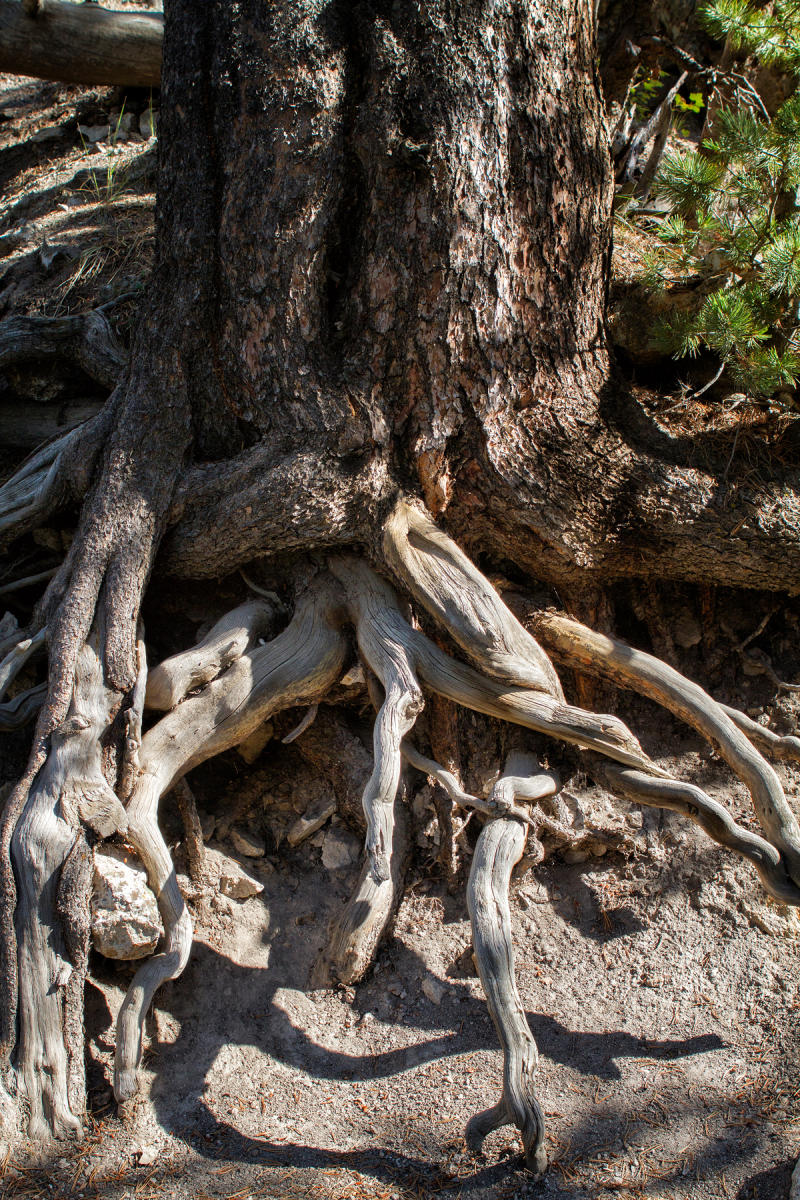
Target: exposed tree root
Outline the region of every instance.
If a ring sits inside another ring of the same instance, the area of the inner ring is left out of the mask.
[[[386,522],[384,530],[384,552],[389,565],[415,598],[440,622],[479,668],[494,678],[550,694],[563,701],[563,693],[559,679],[546,654],[506,606],[497,592],[463,552],[431,519],[421,507],[400,498]]]
[[[13,836],[11,851],[19,886],[15,918],[18,964],[19,1012],[18,1074],[29,1108],[29,1129],[32,1137],[79,1129],[83,1113],[74,1111],[70,1102],[70,1074],[70,1061],[82,1056],[74,1042],[76,1032],[73,1021],[71,1055],[67,1055],[62,1024],[63,989],[68,987],[68,1011],[74,1012],[83,993],[69,995],[69,986],[72,973],[85,971],[85,956],[78,928],[71,945],[56,917],[59,879],[83,821],[103,837],[126,827],[125,811],[103,775],[100,740],[110,718],[99,653],[100,634],[97,630],[79,653],[73,699],[65,719],[53,734],[49,759],[36,777]],[[72,916],[80,925],[79,911]]]
[[[46,630],[41,630],[32,637],[26,637],[17,642],[7,653],[0,663],[0,699],[4,696],[8,688],[27,662],[44,649]]]
[[[700,729],[749,787],[770,842],[739,826],[725,809],[695,786],[674,780],[652,763],[623,721],[566,704],[551,661],[462,552],[416,506],[400,500],[386,526],[385,550],[393,571],[477,665],[471,667],[447,654],[406,618],[393,588],[359,557],[336,556],[300,595],[288,627],[264,645],[279,612],[272,597],[258,598],[226,614],[199,644],[148,671],[141,627],[130,655],[124,640],[134,627],[127,609],[126,634],[111,647],[102,615],[116,604],[130,569],[142,585],[151,553],[144,533],[136,564],[114,566],[113,514],[122,492],[94,518],[99,548],[72,615],[58,607],[53,659],[68,641],[76,667],[54,661],[50,682],[72,680],[71,700],[63,713],[50,696],[51,746],[42,770],[24,780],[4,815],[5,838],[17,820],[12,849],[20,886],[16,916],[19,1010],[19,1068],[34,1133],[77,1129],[83,1109],[81,1008],[88,942],[86,903],[91,857],[84,826],[102,837],[122,828],[144,862],[164,923],[164,945],[138,969],[118,1017],[114,1090],[118,1100],[129,1099],[136,1091],[145,1015],[159,985],[183,971],[191,949],[192,925],[157,818],[159,799],[177,785],[186,826],[191,873],[202,879],[202,835],[184,775],[204,760],[245,741],[269,717],[288,706],[310,706],[293,735],[314,763],[324,751],[307,730],[323,697],[337,684],[352,652],[346,628],[352,627],[375,707],[372,768],[363,790],[367,858],[359,881],[314,972],[315,986],[362,979],[401,895],[409,844],[400,775],[403,759],[442,785],[452,803],[490,818],[478,838],[468,892],[476,955],[489,1006],[504,1050],[504,1089],[500,1104],[469,1122],[470,1143],[479,1144],[490,1130],[511,1121],[521,1130],[528,1166],[537,1173],[546,1167],[543,1116],[531,1088],[537,1055],[515,985],[508,902],[509,878],[530,834],[532,863],[544,858],[543,836],[560,845],[574,837],[556,776],[517,750],[487,797],[469,795],[451,770],[416,750],[408,737],[423,706],[423,687],[458,704],[592,751],[593,770],[610,788],[636,801],[682,811],[722,844],[752,862],[769,894],[786,903],[800,904],[800,832],[775,774],[752,745],[759,742],[780,756],[798,758],[800,739],[780,738],[721,706],[670,667],[573,622],[547,614],[537,620],[536,633],[560,661],[647,694]],[[21,503],[39,503],[66,444],[63,439],[0,489],[0,509],[16,488]],[[128,696],[117,797],[103,777],[99,739],[120,703],[127,676]],[[0,664],[0,695],[44,640],[44,630],[11,646]],[[51,585],[50,610],[82,564],[72,555]],[[73,656],[81,625],[104,584],[92,634]],[[143,735],[143,708],[165,714]],[[124,667],[129,657],[134,669],[118,670],[110,690],[108,664]],[[13,1004],[5,1015],[4,1035],[8,1046]]]
[[[475,850],[467,892],[467,901],[472,927],[474,954],[490,1012],[504,1052],[504,1078],[502,1098],[496,1106],[471,1118],[466,1133],[468,1144],[477,1150],[490,1132],[506,1124],[514,1123],[522,1134],[526,1164],[536,1175],[546,1170],[547,1158],[544,1142],[544,1116],[533,1091],[533,1079],[539,1056],[516,986],[508,893],[511,871],[523,854],[526,835],[525,826],[513,817],[503,816],[488,821],[481,833]],[[537,791],[535,759],[514,754],[509,757],[501,791],[507,799],[516,789],[520,776],[527,776],[525,792]],[[553,779],[547,775],[542,782],[543,792],[552,791]]]
[[[766,891],[781,903],[796,906],[800,905],[800,889],[788,875],[785,862],[776,847],[758,835],[737,824],[727,810],[695,785],[675,779],[656,778],[642,772],[619,767],[604,760],[594,760],[593,772],[606,783],[610,790],[620,793],[636,803],[678,811],[703,828],[713,840],[751,862],[757,872]]]
[[[365,862],[356,888],[341,915],[334,925],[327,945],[314,968],[311,980],[312,987],[328,987],[335,983],[350,985],[361,980],[372,963],[379,942],[400,900],[409,851],[406,810],[401,788],[394,798],[392,819],[389,825],[391,840],[388,853],[389,877],[377,881],[370,858]]]
[[[750,727],[745,735],[740,728],[742,721],[734,721],[729,713],[700,687],[660,660],[557,614],[543,613],[534,618],[535,629],[551,650],[567,665],[599,675],[650,697],[680,717],[706,737],[735,773],[749,788],[762,829],[783,856],[789,876],[800,888],[800,827],[786,800],[780,780],[750,740],[754,732]]]
[[[753,720],[741,711],[720,703],[719,707],[762,753],[767,754],[776,759],[785,761],[800,762],[800,738],[793,735],[782,736]]]
[[[101,311],[93,310],[86,313],[59,317],[10,317],[0,323],[0,369],[19,362],[65,358],[77,365],[91,378],[111,389],[118,383],[127,361],[127,354],[117,339],[105,315]]]
[[[376,884],[387,881],[391,878],[390,856],[393,838],[394,802],[400,778],[402,739],[412,728],[424,704],[422,693],[405,640],[400,636],[392,618],[395,601],[390,589],[364,564],[356,559],[334,559],[330,568],[345,587],[360,652],[383,686],[385,696],[374,725],[374,766],[365,789],[362,802],[367,823],[366,847]]]
[[[224,615],[196,646],[167,660],[152,670],[148,676],[145,703],[147,708],[166,712],[175,707],[189,692],[201,687],[221,674],[270,630],[275,618],[275,605],[263,600],[255,600],[241,606]]]
[[[127,809],[128,837],[141,856],[157,899],[165,931],[165,947],[139,969],[127,992],[118,1020],[114,1088],[117,1099],[124,1100],[135,1094],[144,1020],[154,993],[163,981],[179,976],[188,961],[192,936],[191,921],[178,887],[174,867],[157,822],[158,801],[189,769],[245,739],[259,724],[284,707],[316,700],[336,681],[344,666],[347,646],[344,637],[331,622],[339,606],[330,585],[322,579],[299,600],[292,623],[272,641],[242,654],[201,692],[182,701],[143,737],[140,756],[141,769]],[[263,606],[249,606],[253,628],[263,619]],[[169,660],[164,673],[171,674]],[[176,677],[184,669],[179,662]]]
[[[54,0],[27,0],[23,5],[11,0],[0,0],[0,67],[3,71],[83,84],[125,84],[144,87],[159,87],[164,19],[158,14],[116,12],[93,6],[90,11]]]

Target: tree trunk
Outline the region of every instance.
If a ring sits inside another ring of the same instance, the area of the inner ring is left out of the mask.
[[[368,858],[356,903],[349,905],[322,973],[336,980],[363,969],[399,897],[404,832],[395,808],[403,759],[423,764],[459,804],[538,828],[515,798],[537,803],[556,789],[551,776],[509,777],[488,799],[467,795],[452,774],[414,750],[413,726],[428,693],[592,750],[612,760],[611,787],[687,811],[757,867],[765,886],[784,900],[800,899],[800,833],[759,754],[732,763],[752,785],[769,841],[744,831],[659,771],[620,720],[568,706],[550,661],[460,547],[573,590],[639,574],[792,590],[800,553],[797,493],[789,476],[751,493],[721,472],[691,466],[690,450],[655,434],[611,373],[604,326],[612,183],[595,55],[592,7],[572,0],[505,0],[489,8],[477,3],[200,4],[174,0],[166,13],[155,266],[127,375],[101,414],[42,453],[0,492],[0,515],[13,536],[68,499],[83,498],[79,530],[34,619],[49,630],[49,685],[26,774],[5,810],[3,844],[13,855],[23,915],[12,921],[18,886],[7,860],[2,867],[4,1045],[10,1053],[20,1017],[19,1059],[35,1129],[74,1124],[65,1083],[51,1102],[38,1076],[66,1080],[66,1047],[32,1019],[56,969],[29,929],[34,911],[41,926],[58,925],[51,881],[89,815],[64,799],[76,783],[62,752],[67,733],[95,745],[120,707],[125,730],[110,777],[126,807],[128,834],[147,864],[166,928],[166,946],[133,980],[120,1022],[115,1091],[123,1099],[135,1090],[142,1021],[155,988],[185,965],[192,929],[156,819],[158,799],[192,766],[241,741],[281,707],[321,700],[347,668],[351,628],[376,707],[373,770],[364,788]],[[271,555],[299,580],[294,616],[277,638],[259,646],[264,614],[240,608],[194,652],[147,672],[138,616],[150,572],[214,578]],[[387,577],[419,606],[473,664],[448,655],[407,618]],[[87,638],[101,670],[107,707],[87,714],[82,686]],[[502,1113],[524,1125],[528,1162],[543,1166],[542,1128],[526,1108],[503,1101]],[[143,704],[167,714],[142,736]],[[337,548],[339,555],[300,562],[297,552]],[[475,896],[500,885],[487,877],[472,880]],[[718,707],[706,696],[710,728],[721,728]],[[493,1003],[516,995],[507,979]]]

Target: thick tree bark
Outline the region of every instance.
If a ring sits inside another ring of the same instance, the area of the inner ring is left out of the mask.
[[[774,895],[800,900],[800,832],[758,754],[733,755],[736,770],[744,760],[769,841],[738,827],[701,792],[664,776],[619,719],[568,706],[551,662],[459,547],[575,589],[658,569],[660,576],[790,589],[800,557],[797,480],[783,476],[757,494],[691,465],[687,450],[653,434],[611,373],[603,325],[612,183],[595,55],[592,8],[576,0],[503,0],[490,8],[480,3],[223,3],[173,0],[166,17],[155,266],[129,369],[102,413],[39,454],[0,492],[0,527],[8,537],[30,528],[67,498],[84,498],[77,534],[33,621],[48,628],[51,674],[28,769],[6,809],[0,850],[13,846],[17,876],[1,861],[3,1044],[10,1051],[18,1002],[26,1060],[59,1083],[51,1104],[34,1068],[27,1084],[33,1127],[72,1125],[65,1045],[34,1027],[38,999],[56,984],[52,944],[38,945],[29,914],[57,927],[52,880],[80,832],[64,818],[64,741],[69,733],[97,746],[105,715],[123,707],[127,736],[116,744],[117,789],[160,901],[167,946],[133,980],[120,1024],[115,1091],[123,1099],[135,1090],[142,1020],[155,988],[185,965],[192,930],[156,820],[158,800],[194,764],[237,743],[280,706],[319,700],[336,682],[356,645],[376,709],[373,769],[363,791],[370,858],[324,971],[341,980],[363,970],[396,901],[404,839],[395,807],[403,758],[431,772],[459,804],[536,827],[516,798],[534,802],[544,794],[516,775],[488,799],[472,796],[409,740],[427,688],[451,701],[606,755],[610,784],[647,802],[680,808],[753,863]],[[168,714],[141,736],[147,674],[138,614],[151,571],[219,578],[254,559],[281,555],[301,580],[293,620],[267,647],[257,647],[258,606],[241,609],[199,649],[204,689],[194,695],[184,655],[153,672],[149,694]],[[402,587],[474,665],[452,658],[407,619],[392,588],[367,560]],[[81,668],[91,630],[107,708],[82,724]],[[501,1111],[523,1124],[529,1162],[543,1164],[541,1124],[506,1097]],[[298,552],[348,546],[348,556],[297,563]],[[507,977],[492,1003],[511,1005],[514,991]],[[728,728],[715,708],[708,729]],[[515,1024],[498,1008],[498,1028]]]

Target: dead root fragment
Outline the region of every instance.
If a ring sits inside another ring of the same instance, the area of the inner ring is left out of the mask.
[[[553,613],[541,613],[534,620],[536,631],[556,656],[569,666],[606,678],[649,697],[679,716],[709,740],[721,756],[750,790],[762,829],[781,854],[790,877],[800,888],[800,827],[789,806],[776,773],[753,745],[753,729],[741,732],[742,719],[737,720],[700,687],[660,660],[605,635],[599,634],[575,621]]]
[[[471,1148],[479,1149],[488,1133],[512,1122],[521,1131],[526,1163],[531,1171],[539,1175],[547,1168],[547,1156],[544,1144],[544,1116],[533,1091],[533,1080],[538,1061],[536,1044],[530,1031],[516,984],[508,893],[512,869],[522,856],[526,837],[525,826],[512,817],[499,817],[487,822],[479,837],[473,858],[467,893],[467,901],[472,927],[474,953],[488,1005],[504,1054],[504,1074],[503,1095],[496,1106],[473,1117],[467,1126],[466,1137]],[[507,792],[514,788],[510,778],[527,774],[530,764],[509,756]]]
[[[192,923],[179,889],[171,856],[157,824],[158,799],[194,766],[242,741],[260,724],[282,708],[316,701],[333,685],[343,669],[348,644],[333,620],[339,606],[331,585],[323,580],[314,584],[298,602],[293,621],[273,641],[244,653],[202,691],[187,698],[143,736],[140,757],[141,770],[128,805],[128,837],[142,858],[158,902],[165,931],[164,949],[141,966],[130,986],[118,1018],[114,1091],[119,1100],[129,1099],[136,1091],[144,1018],[159,984],[180,974],[187,963],[192,941]]]

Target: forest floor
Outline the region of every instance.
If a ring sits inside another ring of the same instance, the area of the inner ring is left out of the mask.
[[[601,856],[559,854],[514,882],[512,905],[520,993],[540,1050],[539,1091],[546,1117],[551,1171],[540,1181],[521,1171],[517,1136],[509,1129],[493,1134],[479,1157],[467,1152],[462,1133],[470,1115],[495,1103],[500,1093],[502,1057],[472,964],[463,890],[453,894],[428,868],[435,851],[424,804],[417,807],[416,854],[394,930],[366,981],[354,989],[311,991],[310,969],[357,875],[353,836],[336,824],[337,860],[324,849],[331,828],[288,850],[273,819],[282,798],[302,810],[308,781],[287,748],[273,757],[269,744],[257,762],[252,820],[267,847],[267,856],[240,860],[265,890],[242,903],[217,894],[195,905],[196,946],[184,976],[160,990],[151,1018],[142,1092],[123,1114],[116,1111],[110,1092],[113,1022],[133,967],[94,957],[88,996],[90,1119],[81,1144],[16,1145],[0,1163],[0,1196],[60,1200],[181,1198],[322,1197],[349,1200],[546,1197],[580,1200],[787,1200],[800,1140],[798,918],[765,898],[754,874],[670,813],[639,812],[573,777],[569,785],[611,848]],[[152,247],[153,105],[148,95],[83,90],[0,76],[0,315],[65,313],[107,303],[120,335],[126,338]],[[798,702],[775,688],[735,647],[760,625],[768,599],[717,596],[715,636],[686,591],[679,596],[686,670],[783,732],[797,726]],[[658,709],[636,701],[621,710],[657,762],[700,784],[751,825],[749,799],[712,753]],[[218,821],[245,768],[233,753],[191,777],[208,828]],[[750,648],[775,661],[786,680],[800,675],[797,610],[778,611]],[[74,375],[60,382],[50,371],[40,388],[42,430],[104,397]],[[18,416],[22,396],[37,380],[19,373],[0,379],[0,423],[9,462],[30,450]],[[126,111],[135,136],[113,147],[77,129],[120,128]],[[6,601],[22,622],[36,595],[23,592]],[[800,771],[779,767],[790,798],[798,795]],[[176,815],[164,814],[173,844],[182,838]],[[235,859],[236,848],[211,836],[211,845]],[[46,537],[36,553],[54,552]],[[22,573],[14,559],[6,577]]]

